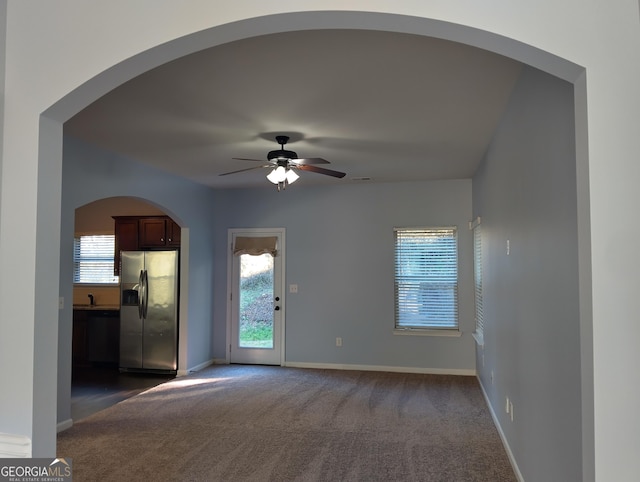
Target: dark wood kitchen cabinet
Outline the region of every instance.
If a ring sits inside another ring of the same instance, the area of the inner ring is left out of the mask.
[[[165,217],[163,218],[141,218],[139,221],[139,246],[143,249],[169,247],[180,247],[180,228],[171,218]]]
[[[118,276],[120,272],[120,252],[123,251],[138,250],[139,243],[138,242],[138,218],[121,217],[123,218],[115,218],[115,242],[114,265],[114,275]]]
[[[166,233],[166,220],[163,218],[141,218],[139,221],[139,246],[142,248],[152,248],[165,247],[167,238]]]
[[[119,358],[119,345],[120,327],[119,310],[104,310],[97,308],[88,309],[73,309],[72,360],[74,366],[111,365],[117,365]]]
[[[74,366],[88,366],[87,347],[87,311],[83,310],[73,310],[73,320],[72,343],[72,362]]]
[[[167,218],[166,222],[167,240],[167,246],[176,247],[180,247],[181,241],[181,227],[170,218]]]
[[[156,249],[179,248],[181,241],[181,228],[169,216],[114,216],[115,226],[115,235],[114,274],[119,276],[120,272],[120,251],[126,251]]]

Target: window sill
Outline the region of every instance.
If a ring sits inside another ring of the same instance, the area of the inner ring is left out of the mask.
[[[403,336],[423,336],[446,337],[460,337],[462,334],[462,332],[458,330],[452,330],[414,329],[407,328],[403,329],[394,329],[393,334]]]
[[[477,345],[480,346],[484,346],[484,335],[481,333],[476,332],[478,331],[474,331],[471,335],[476,342]]]
[[[107,283],[95,283],[91,282],[93,283],[73,283],[74,288],[75,287],[82,287],[86,288],[97,287],[117,287],[119,286],[119,282]]]

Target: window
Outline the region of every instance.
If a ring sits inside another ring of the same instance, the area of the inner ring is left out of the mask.
[[[474,250],[474,287],[475,309],[475,319],[476,325],[474,337],[479,344],[483,345],[483,286],[482,263],[482,241],[481,220],[479,218],[470,225],[473,230]]]
[[[118,283],[119,279],[118,276],[114,276],[114,251],[115,235],[92,235],[90,236],[82,236],[74,238],[74,283],[87,283],[91,284]]]
[[[458,330],[458,295],[457,228],[449,227],[446,228],[421,228],[395,229],[395,329]]]

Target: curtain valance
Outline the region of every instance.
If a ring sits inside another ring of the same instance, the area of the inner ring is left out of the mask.
[[[268,253],[275,257],[277,253],[277,236],[261,237],[254,237],[236,236],[233,248],[233,255],[238,256],[243,254],[258,255]]]

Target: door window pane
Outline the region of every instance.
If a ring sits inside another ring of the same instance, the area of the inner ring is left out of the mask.
[[[274,345],[273,335],[274,319],[274,257],[270,254],[263,254],[258,256],[243,254],[240,259],[239,342],[239,347],[246,348],[265,348],[272,349]]]

